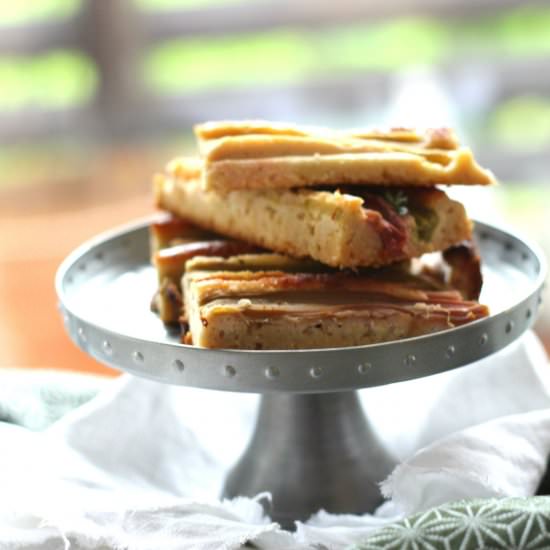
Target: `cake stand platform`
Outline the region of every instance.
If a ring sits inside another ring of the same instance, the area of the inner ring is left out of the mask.
[[[272,518],[287,527],[321,509],[334,513],[363,513],[374,510],[381,499],[377,484],[390,472],[394,464],[377,440],[362,410],[356,390],[432,375],[470,364],[503,348],[515,340],[533,324],[540,304],[546,269],[544,257],[537,247],[501,229],[479,222],[475,225],[475,237],[482,255],[484,284],[481,300],[491,308],[491,316],[461,327],[419,337],[382,344],[330,349],[289,351],[209,350],[181,344],[178,335],[169,331],[150,310],[149,304],[156,287],[156,274],[150,263],[148,226],[151,220],[147,219],[104,234],[80,246],[61,265],[56,276],[56,287],[66,328],[75,343],[94,358],[112,367],[165,383],[229,391],[262,393],[255,429],[247,449],[227,477],[223,496],[254,495],[268,490],[273,496],[268,511]],[[224,429],[223,416],[220,411],[220,430]]]

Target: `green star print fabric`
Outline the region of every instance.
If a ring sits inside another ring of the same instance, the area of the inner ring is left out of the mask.
[[[32,430],[43,430],[68,413],[92,399],[103,387],[107,387],[109,379],[95,376],[53,371],[38,371],[12,368],[13,369],[0,369],[0,421],[19,425]]]
[[[533,497],[527,498],[484,499],[459,501],[438,507],[412,516],[383,528],[363,543],[348,549],[352,550],[473,550],[550,549],[550,497]]]

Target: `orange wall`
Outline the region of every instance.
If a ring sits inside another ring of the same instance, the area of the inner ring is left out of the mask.
[[[87,239],[105,230],[151,213],[153,209],[150,197],[148,193],[138,196],[109,201],[99,206],[81,206],[76,210],[58,210],[53,208],[48,211],[28,215],[15,212],[0,217],[0,324],[0,367],[19,367],[71,369],[106,374],[116,374],[116,372],[98,363],[76,347],[65,332],[57,307],[57,300],[54,289],[54,277],[59,264],[70,251]]]

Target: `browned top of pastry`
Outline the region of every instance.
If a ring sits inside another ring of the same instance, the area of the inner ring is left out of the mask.
[[[237,189],[284,188],[331,184],[419,185],[454,184],[474,184],[487,185],[495,182],[494,175],[477,164],[470,149],[461,145],[451,128],[434,128],[421,131],[407,128],[391,128],[387,130],[350,130],[342,131],[263,121],[221,121],[202,124],[194,127],[203,164],[203,177],[206,188]]]

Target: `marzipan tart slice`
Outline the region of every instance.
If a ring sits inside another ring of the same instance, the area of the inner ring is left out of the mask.
[[[316,271],[293,271],[275,268],[257,269],[259,258],[249,254],[246,259],[237,257],[226,259],[197,257],[187,262],[182,284],[184,297],[183,341],[200,347],[242,349],[304,349],[364,345],[417,336],[459,326],[487,316],[489,308],[478,303],[476,295],[479,287],[462,290],[450,287],[449,268],[419,268],[412,262],[405,262],[386,268],[356,272]],[[472,271],[479,271],[479,259],[468,251],[465,255]]]
[[[312,189],[277,189],[221,191],[204,187],[201,180],[202,161],[195,159],[177,159],[168,165],[165,173],[157,175],[154,181],[154,193],[157,206],[184,218],[207,230],[279,253],[299,258],[311,258],[334,267],[347,268],[381,266],[431,252],[442,250],[471,238],[472,225],[462,204],[449,198],[443,191],[435,188],[360,186],[346,186]]]

